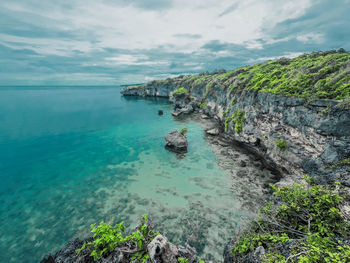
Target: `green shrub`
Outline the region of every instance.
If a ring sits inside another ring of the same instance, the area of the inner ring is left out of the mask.
[[[177,89],[173,92],[174,97],[175,96],[182,95],[183,94],[187,94],[188,92],[188,90],[183,87],[181,87]]]
[[[199,107],[204,108],[207,106],[208,101],[206,100],[200,104],[199,103]]]
[[[249,230],[244,233],[236,240],[234,248],[230,251],[235,258],[242,257],[255,251],[258,246],[262,246],[267,250],[267,254],[263,258],[262,262],[285,262],[288,260],[280,253],[283,243],[293,241],[290,245],[288,262],[307,262],[311,263],[326,262],[350,262],[350,246],[344,244],[340,240],[349,238],[349,224],[339,208],[343,197],[339,195],[339,183],[332,185],[314,185],[312,178],[307,178],[307,185],[299,184],[295,184],[290,187],[283,187],[279,188],[272,186],[274,191],[275,201],[269,203],[260,211],[259,218],[251,223]]]
[[[284,151],[287,147],[288,145],[286,141],[282,139],[277,140],[275,141],[276,147],[282,151]]]
[[[94,233],[92,242],[84,243],[82,247],[76,251],[78,256],[85,248],[88,248],[92,257],[96,260],[103,256],[105,253],[114,251],[116,247],[124,243],[130,242],[134,244],[137,248],[137,252],[134,253],[132,260],[137,259],[141,260],[145,262],[149,256],[147,252],[147,245],[155,236],[159,234],[158,232],[155,232],[149,228],[147,215],[143,215],[141,220],[141,224],[139,228],[129,236],[125,236],[125,227],[123,222],[113,226],[104,222],[100,222],[100,223],[96,228],[95,224],[91,224],[91,232]]]
[[[233,113],[232,117],[233,121],[235,124],[235,130],[237,134],[241,133],[243,128],[243,124],[245,120],[245,112],[242,110],[238,109]]]
[[[230,117],[226,117],[225,122],[225,130],[227,133],[228,129],[228,125],[232,122],[234,122],[235,126],[235,130],[238,134],[242,132],[243,126],[243,124],[245,120],[245,112],[242,110],[238,109],[234,111],[234,112]],[[225,116],[227,114],[226,112]]]
[[[179,256],[178,261],[180,263],[188,263],[188,259],[180,257]]]
[[[180,132],[182,135],[186,136],[186,134],[188,130],[185,126],[184,128],[181,129]]]

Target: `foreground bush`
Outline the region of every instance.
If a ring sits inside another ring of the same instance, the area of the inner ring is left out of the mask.
[[[315,185],[311,179],[307,177],[308,185],[296,184],[290,187],[284,187],[278,188],[273,185],[274,195],[274,201],[270,202],[261,211],[258,219],[253,222],[249,230],[238,237],[231,251],[234,262],[247,262],[252,259],[264,262],[277,262],[281,263],[292,262],[338,262],[350,262],[349,221],[340,211],[340,206],[344,197],[339,193],[340,185],[336,184],[331,186]],[[257,256],[258,251],[262,252]]]

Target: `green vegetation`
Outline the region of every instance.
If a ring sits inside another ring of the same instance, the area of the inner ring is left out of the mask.
[[[182,135],[186,136],[186,134],[188,130],[185,126],[184,128],[181,129],[180,132]]]
[[[278,60],[252,66],[249,71],[252,76],[248,83],[248,89],[251,89],[263,92],[270,92],[276,94],[283,94],[289,96],[293,96],[311,99],[332,99],[341,100],[350,95],[350,76],[347,71],[346,67],[350,60],[350,53],[343,53],[332,52],[328,53],[313,53],[308,55],[304,55],[290,60]]]
[[[180,257],[179,256],[178,261],[180,263],[188,263],[188,259]]]
[[[337,167],[339,167],[346,166],[350,168],[350,158],[346,159],[345,159],[329,167],[326,168],[329,169],[333,169]]]
[[[326,107],[323,111],[322,109],[322,114],[324,115],[328,115],[329,111],[331,108],[331,106]]]
[[[317,99],[332,99],[342,101],[350,97],[350,76],[348,68],[350,61],[350,53],[339,51],[329,51],[325,52],[318,52],[302,55],[296,58],[290,59],[283,58],[276,60],[250,66],[246,66],[222,73],[201,74],[192,76],[185,80],[198,85],[206,84],[205,97],[214,85],[224,89],[228,89],[232,92],[236,92],[240,90],[255,90],[261,92],[269,92],[275,94],[305,98],[310,101]]]
[[[229,107],[224,111],[223,112],[223,118],[225,118],[230,111],[231,110],[231,106],[227,106]]]
[[[262,262],[279,262],[283,263],[290,262],[308,263],[331,262],[350,262],[350,247],[341,241],[349,238],[350,224],[340,211],[340,207],[343,197],[339,194],[340,190],[340,184],[328,185],[315,185],[312,179],[307,177],[307,185],[299,184],[295,184],[290,187],[284,187],[278,188],[273,186],[275,201],[270,202],[260,211],[259,218],[252,223],[249,229],[236,239],[234,248],[230,251],[236,260],[254,252],[258,246],[264,246],[266,253],[262,258]],[[286,248],[288,251],[289,257],[285,256]],[[285,251],[283,256],[281,251]]]
[[[232,117],[235,124],[235,129],[236,133],[238,133],[242,132],[243,126],[243,124],[245,120],[245,112],[242,110],[238,109],[233,113]]]
[[[208,101],[207,100],[203,100],[205,101],[200,104],[199,103],[199,107],[204,108],[207,106]]]
[[[232,122],[232,116],[230,117],[226,117],[225,120],[225,130],[227,133],[228,129],[228,125]]]
[[[276,147],[282,151],[284,151],[287,147],[288,145],[286,141],[282,139],[277,140],[275,141]]]
[[[187,94],[188,92],[188,90],[183,87],[181,87],[177,89],[173,92],[174,97],[175,96],[182,95],[183,94]]]
[[[225,131],[228,131],[228,125],[232,122],[234,122],[235,126],[235,130],[238,134],[242,132],[243,126],[243,124],[245,120],[245,112],[242,110],[238,109],[234,111],[234,112],[230,117],[226,117],[225,122]],[[226,116],[227,112],[224,112]]]
[[[132,260],[136,259],[141,260],[145,262],[149,256],[147,250],[147,244],[151,242],[155,236],[159,234],[158,232],[155,232],[149,228],[147,215],[143,215],[141,220],[141,224],[139,228],[129,236],[125,236],[125,227],[123,222],[113,226],[104,222],[100,222],[100,223],[96,228],[95,224],[91,224],[91,232],[94,233],[93,237],[93,241],[83,244],[82,248],[81,248],[76,251],[78,255],[87,248],[90,252],[90,256],[91,256],[96,260],[103,256],[106,253],[114,251],[117,246],[130,242],[137,248],[136,252],[132,255]]]

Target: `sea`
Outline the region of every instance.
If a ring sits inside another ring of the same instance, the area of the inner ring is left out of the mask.
[[[238,197],[236,185],[243,180],[242,174],[237,176],[238,167],[232,157],[223,162],[222,146],[213,143],[204,130],[203,118],[198,117],[174,118],[171,114],[173,107],[166,98],[147,98],[123,97],[120,93],[122,86],[101,86],[0,87],[0,263],[23,262],[30,263],[39,262],[46,253],[55,253],[71,239],[90,237],[90,224],[103,221],[113,224],[123,221],[130,232],[135,228],[143,214],[147,214],[153,225],[173,243],[192,245],[203,259],[221,262],[224,247],[251,213],[243,204],[244,200]],[[189,146],[187,154],[176,154],[164,148],[166,134],[175,129],[179,129],[188,128],[187,137]],[[232,148],[237,158],[245,158],[249,164],[252,157]],[[255,191],[250,186],[244,192]],[[158,115],[160,108],[165,114]]]

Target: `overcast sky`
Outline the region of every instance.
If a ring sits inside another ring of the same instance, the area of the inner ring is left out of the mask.
[[[0,0],[0,85],[92,85],[137,83],[184,74],[189,74],[218,69],[232,69],[239,66],[261,62],[282,56],[293,57],[305,52],[343,48],[350,51],[350,0],[190,0],[40,0]]]

